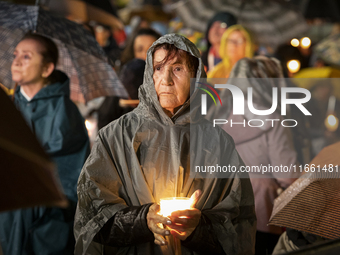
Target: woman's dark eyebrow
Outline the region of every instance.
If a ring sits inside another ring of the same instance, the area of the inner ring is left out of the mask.
[[[184,64],[182,60],[178,60],[178,59],[173,63],[171,63],[171,65],[182,64],[183,65]],[[162,64],[160,63],[166,64],[162,62],[164,61],[163,60],[161,61],[154,61],[153,66],[156,66],[158,64]],[[168,59],[167,63],[169,61]]]
[[[177,60],[173,63],[172,64],[172,65],[179,64],[184,64],[182,60]]]

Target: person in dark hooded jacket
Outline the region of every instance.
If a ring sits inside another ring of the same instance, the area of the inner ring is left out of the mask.
[[[28,34],[23,38],[14,51],[14,58],[11,69],[12,73],[12,78],[18,85],[15,90],[14,99],[15,104],[40,142],[42,146],[55,162],[63,190],[69,201],[69,206],[64,209],[58,208],[36,207],[1,213],[0,218],[0,241],[4,255],[49,254],[58,254],[62,255],[73,254],[74,241],[73,232],[74,213],[77,201],[76,184],[82,167],[89,152],[89,141],[84,121],[75,105],[70,99],[69,78],[62,72],[55,70],[58,58],[58,50],[53,41],[43,36],[35,34]]]
[[[135,58],[130,61],[124,65],[120,73],[119,77],[127,91],[129,95],[129,99],[124,99],[114,96],[110,97],[106,97],[104,101],[98,110],[98,130],[110,123],[112,121],[133,110],[137,106],[139,102],[138,97],[138,90],[139,86],[143,83],[143,76],[145,68],[145,60]]]
[[[206,68],[206,71],[212,70],[218,63],[222,61],[222,58],[219,53],[220,49],[221,40],[222,36],[226,29],[233,25],[237,24],[237,19],[231,14],[227,12],[217,12],[208,22],[207,28],[205,36],[207,43],[207,49],[202,54],[202,59],[203,63]]]
[[[199,79],[206,77],[198,49],[188,39],[176,34],[168,34],[158,39],[148,50],[143,84],[139,89],[140,102],[137,108],[101,129],[91,153],[82,170],[78,183],[78,202],[74,229],[76,240],[75,254],[170,254],[167,238],[173,235],[181,241],[181,254],[253,254],[255,238],[256,221],[252,188],[247,174],[242,174],[238,172],[226,173],[221,176],[200,174],[191,170],[194,166],[231,165],[237,170],[244,164],[236,151],[232,138],[220,128],[216,128],[201,116],[198,105],[200,101]],[[167,197],[191,197],[193,202],[191,209],[175,212],[168,218],[158,215],[160,199]],[[158,223],[166,224],[171,230],[159,228]]]

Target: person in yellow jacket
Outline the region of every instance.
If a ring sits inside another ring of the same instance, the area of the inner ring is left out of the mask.
[[[254,43],[253,39],[248,31],[242,26],[237,24],[230,27],[224,32],[221,39],[221,43],[219,51],[222,61],[206,74],[208,78],[228,78],[230,71],[237,61],[245,57],[252,58],[254,54]]]

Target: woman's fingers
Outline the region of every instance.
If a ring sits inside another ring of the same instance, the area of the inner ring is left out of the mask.
[[[170,225],[172,224],[170,220],[169,219],[158,214],[156,213],[159,212],[159,205],[155,204],[151,206],[150,205],[149,211],[147,215],[147,223],[149,228],[151,232],[153,232],[155,240],[154,239],[155,244],[160,245],[166,245],[167,243],[166,239],[163,236],[170,235],[170,231],[162,227],[162,224],[166,225]]]
[[[154,234],[158,234],[163,236],[170,235],[170,231],[169,230],[160,228],[157,223],[153,223],[155,224],[151,224],[150,229]]]
[[[191,234],[196,228],[199,223],[201,216],[201,211],[197,209],[194,208],[192,209],[177,211],[173,212],[170,217],[172,223],[171,225],[167,225],[171,230],[171,234],[181,240],[186,240],[187,237],[191,235]]]
[[[154,204],[150,206],[149,209],[149,213],[155,213],[155,214],[160,211],[160,206],[158,204]]]
[[[166,239],[161,235],[155,234],[154,233],[155,241],[154,240],[155,244],[162,246],[160,245],[166,245],[167,243]]]
[[[188,228],[187,226],[181,225],[171,225],[168,227],[172,230],[175,230],[181,232],[185,232]]]
[[[178,239],[183,241],[188,237],[186,233],[184,232],[180,232],[174,229],[173,230],[172,228],[171,233],[175,238],[179,238]]]
[[[190,218],[198,216],[202,215],[201,214],[200,210],[193,208],[194,209],[181,210],[172,212],[170,219],[172,219],[176,217],[178,218],[179,217],[186,217]]]
[[[154,239],[155,244],[160,245],[166,245],[167,243],[166,238],[165,240],[164,236],[169,235],[170,235],[170,231],[166,229],[165,229],[158,227],[162,224],[158,224],[154,222],[152,224],[151,222],[149,229],[153,232],[155,240]]]
[[[152,213],[148,213],[147,218],[147,220],[151,222],[151,221],[157,223],[155,224],[160,223],[166,225],[167,225],[171,224],[171,220],[170,219],[157,214]]]
[[[170,219],[157,214],[156,213],[153,217],[153,221],[158,222],[156,223],[161,223],[165,225],[167,225],[171,224],[171,220]]]
[[[172,222],[171,226],[176,225],[174,224],[188,225],[194,221],[193,219],[189,218],[183,218],[174,217],[172,218]]]
[[[167,243],[165,236],[172,234],[180,240],[184,240],[194,231],[198,224],[200,220],[201,215],[201,211],[197,209],[193,208],[185,210],[176,211],[171,214],[170,219],[157,214],[159,210],[159,205],[152,205],[149,209],[147,216],[147,221],[149,229],[153,232],[155,238],[154,243],[158,245],[166,245]],[[193,205],[195,205],[201,194],[201,190],[197,190],[192,197],[193,201]],[[169,226],[170,230],[163,228],[163,224]]]
[[[202,191],[200,190],[196,190],[192,195],[190,199],[191,200],[191,204],[190,208],[195,208],[197,202],[201,196],[202,195]]]
[[[170,218],[172,222],[172,224],[167,226],[174,228],[180,230],[180,227],[187,228],[196,227],[199,221],[201,216],[201,212],[197,209],[188,209],[190,210],[186,210],[173,212]]]

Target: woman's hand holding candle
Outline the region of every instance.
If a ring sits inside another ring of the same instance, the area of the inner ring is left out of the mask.
[[[199,223],[201,216],[201,211],[195,208],[195,206],[202,193],[201,190],[196,190],[191,197],[190,200],[192,200],[191,207],[190,209],[176,211],[171,213],[170,219],[172,223],[173,224],[166,224],[171,230],[170,229],[172,235],[177,238],[183,241],[186,240],[187,237],[191,235],[191,234],[195,229]]]
[[[164,217],[158,214],[160,210],[160,206],[157,204],[152,204],[154,205],[150,206],[149,211],[147,215],[147,220],[148,228],[153,232],[155,239],[154,243],[158,245],[165,245],[168,243],[167,242],[163,236],[170,235],[170,231],[166,229],[163,229],[158,226],[159,222],[165,225],[170,225],[172,224],[169,218]]]
[[[201,216],[201,211],[195,208],[197,202],[201,195],[201,190],[196,190],[188,201],[190,203],[190,207],[186,201],[187,206],[184,206],[184,208],[189,208],[191,209],[179,210],[171,212],[171,210],[167,213],[171,214],[167,218],[159,214],[165,213],[164,207],[160,213],[160,205],[156,204],[150,205],[149,211],[147,215],[147,220],[148,228],[153,232],[155,239],[155,244],[160,245],[167,245],[167,241],[164,237],[171,234],[180,240],[186,240],[187,237],[190,236],[197,226],[200,220]],[[174,200],[170,199],[171,200],[165,202],[171,202],[172,205],[176,207],[183,208],[183,204],[180,206],[174,203],[180,202],[174,198]],[[171,230],[167,229],[161,228],[161,224],[168,226]]]

